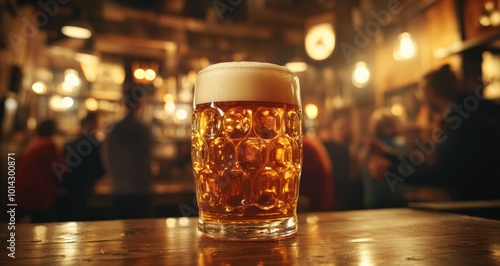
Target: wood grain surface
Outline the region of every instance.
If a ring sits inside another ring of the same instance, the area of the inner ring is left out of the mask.
[[[215,240],[201,235],[197,232],[197,218],[161,218],[137,220],[124,220],[35,224],[16,224],[16,259],[7,258],[5,239],[2,239],[2,247],[0,265],[500,265],[500,221],[491,220],[447,213],[438,213],[407,209],[387,209],[385,210],[372,210],[303,214],[299,215],[299,232],[295,237],[274,241],[254,241],[248,242]],[[7,229],[6,225],[2,226],[3,237]]]

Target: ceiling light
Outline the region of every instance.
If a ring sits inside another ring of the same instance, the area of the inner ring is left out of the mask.
[[[365,87],[367,84],[370,78],[370,72],[365,62],[360,61],[355,64],[355,67],[352,76],[352,82],[356,87],[361,88]]]
[[[396,43],[394,49],[393,55],[394,59],[398,61],[403,60],[410,59],[414,57],[416,52],[416,47],[415,42],[412,37],[410,33],[406,32],[404,32],[399,35]]]
[[[323,60],[329,57],[332,53],[334,49],[335,45],[335,33],[333,27],[330,23],[321,23],[311,27],[306,33],[305,42],[305,48],[307,53],[312,59],[317,60]]]
[[[61,28],[61,32],[65,35],[69,37],[80,39],[86,39],[91,38],[92,34],[90,29],[84,26],[70,25],[66,25]]]
[[[69,37],[80,39],[87,39],[91,37],[93,29],[89,22],[85,20],[83,15],[82,8],[79,7],[75,7],[72,15],[70,20],[61,28],[61,32],[65,35]]]

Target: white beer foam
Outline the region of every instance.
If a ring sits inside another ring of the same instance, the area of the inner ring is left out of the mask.
[[[236,101],[256,101],[275,102],[301,105],[300,90],[299,81],[297,76],[287,68],[269,63],[251,62],[226,62],[212,65],[207,67],[199,72],[197,78],[194,99],[194,105],[213,102]]]

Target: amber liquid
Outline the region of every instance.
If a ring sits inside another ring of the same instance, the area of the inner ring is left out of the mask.
[[[302,160],[302,139],[301,124],[302,114],[299,106],[285,104],[262,102],[215,102],[213,103],[196,105],[193,117],[192,130],[192,157],[200,219],[206,221],[226,223],[258,223],[265,220],[295,216]]]

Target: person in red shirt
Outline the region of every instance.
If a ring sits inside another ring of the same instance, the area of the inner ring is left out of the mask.
[[[17,168],[16,187],[17,189],[16,202],[20,212],[26,214],[31,218],[31,222],[47,222],[56,220],[55,208],[57,197],[58,186],[60,182],[58,175],[60,169],[54,169],[54,167],[60,167],[65,165],[65,163],[62,152],[58,147],[53,137],[56,131],[56,123],[51,120],[47,120],[39,124],[36,130],[36,137],[28,146],[21,157]]]

